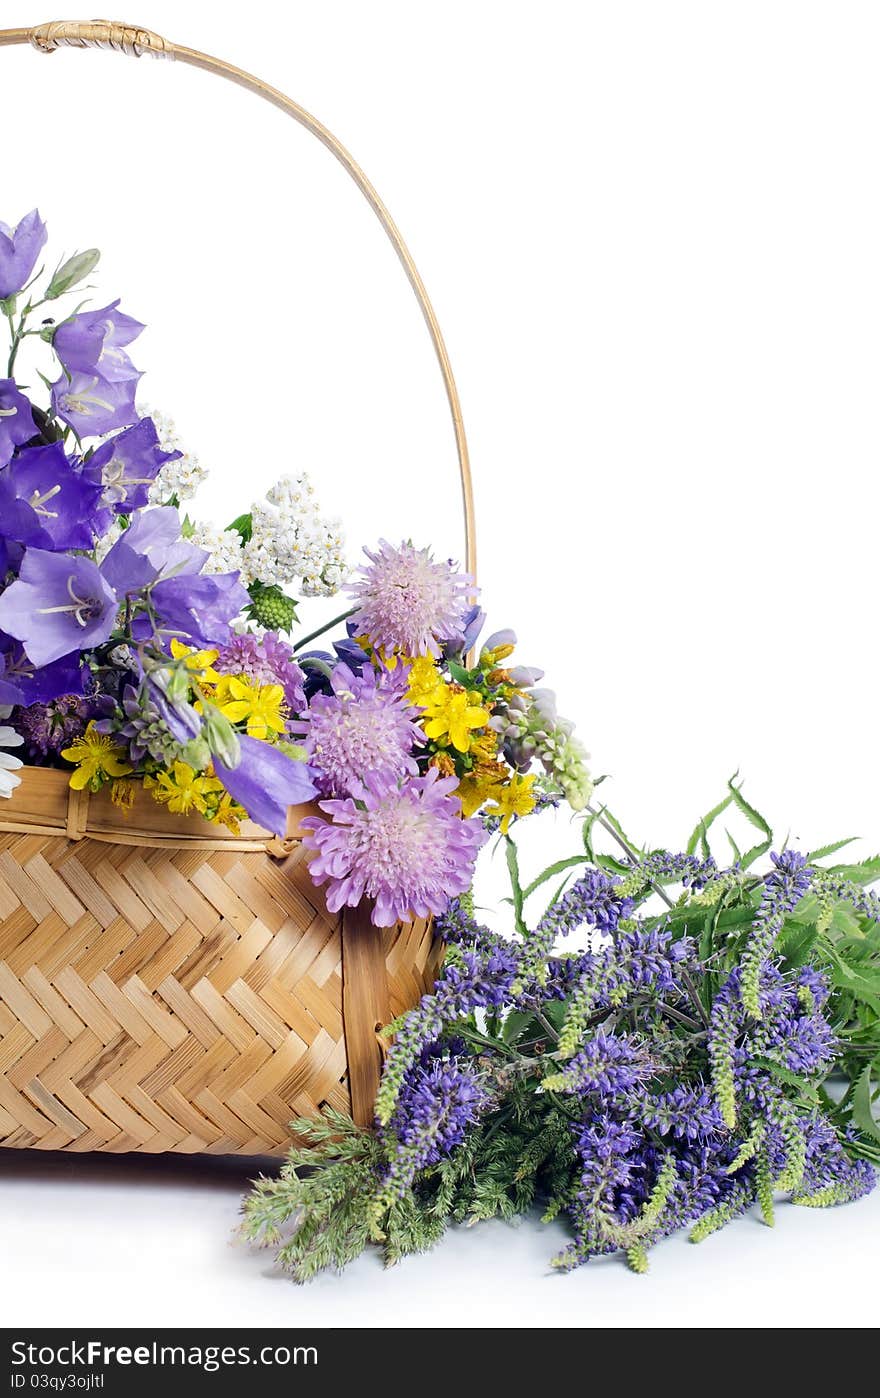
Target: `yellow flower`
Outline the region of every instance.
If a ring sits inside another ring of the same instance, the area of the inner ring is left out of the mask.
[[[475,814],[499,789],[499,782],[485,777],[476,773],[464,775],[454,794],[460,798],[463,816],[469,817]]]
[[[217,649],[197,651],[181,643],[176,637],[171,640],[171,656],[177,660],[184,660],[187,669],[197,677],[202,684],[217,684],[221,676],[212,668],[218,657],[219,653]]]
[[[487,807],[486,814],[495,817],[501,816],[500,830],[505,834],[508,830],[513,816],[526,816],[535,808],[536,799],[531,790],[536,776],[514,774],[509,783],[497,789],[492,794],[494,804]]]
[[[408,661],[409,666],[407,698],[410,703],[419,707],[427,707],[434,696],[439,694],[445,688],[445,684],[438,670],[436,662],[431,655],[416,657]]]
[[[135,782],[124,779],[117,779],[111,783],[111,803],[126,812],[132,808],[135,799],[136,791]]]
[[[169,811],[176,814],[206,813],[208,796],[212,788],[213,778],[197,774],[192,767],[181,761],[175,761],[170,770],[159,770],[154,777],[145,778],[145,785],[151,788],[155,799],[168,806]]]
[[[61,752],[61,756],[78,767],[70,776],[70,786],[78,791],[88,787],[97,792],[105,779],[124,776],[132,772],[132,768],[125,760],[124,751],[113,742],[112,738],[97,731],[94,721],[90,721],[82,737]]]
[[[447,685],[436,692],[426,706],[424,730],[429,739],[441,739],[446,737],[459,752],[466,752],[471,744],[470,732],[483,728],[488,724],[490,717],[489,711],[481,705],[472,701],[481,697],[477,694]]]
[[[285,732],[286,716],[284,712],[284,691],[281,685],[255,686],[239,678],[231,677],[228,686],[230,699],[221,705],[221,712],[233,723],[247,722],[247,734],[253,738],[268,740],[275,734]]]

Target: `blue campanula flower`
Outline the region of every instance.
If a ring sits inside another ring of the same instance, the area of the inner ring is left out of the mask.
[[[5,466],[10,460],[16,448],[22,445],[35,435],[37,429],[34,420],[31,405],[26,397],[20,392],[12,379],[0,380],[0,466]]]
[[[239,582],[237,573],[192,576],[176,575],[159,581],[151,588],[151,599],[163,631],[173,633],[184,640],[211,646],[226,644],[231,637],[231,624],[249,602],[249,594]]]
[[[8,466],[0,472],[0,527],[8,538],[53,551],[91,548],[93,544],[93,521],[102,491],[76,470],[68,459],[61,442],[21,450]]]
[[[118,311],[119,300],[99,310],[78,312],[58,326],[53,337],[53,346],[64,368],[71,377],[75,374],[94,375],[108,383],[125,382],[140,377],[123,348],[134,341],[145,328],[140,322]]]
[[[120,596],[154,584],[161,578],[173,576],[180,577],[198,574],[208,556],[205,551],[181,538],[181,526],[177,510],[169,506],[139,512],[134,521],[111,548],[102,564],[103,574]]]
[[[86,468],[89,479],[102,486],[101,503],[117,512],[127,514],[140,510],[148,504],[149,488],[164,465],[181,457],[181,451],[165,451],[161,449],[156,428],[151,418],[145,417],[102,444],[90,459]]]
[[[82,438],[101,436],[133,424],[138,418],[135,399],[139,375],[116,381],[109,381],[93,373],[75,372],[71,375],[63,374],[51,387],[53,411]]]
[[[95,563],[80,555],[58,554],[35,548],[28,548],[23,557],[19,577],[0,594],[0,628],[22,642],[29,658],[37,668],[107,640],[114,628],[118,606],[117,597]]]
[[[32,275],[41,250],[46,241],[47,235],[46,225],[41,220],[38,211],[34,209],[24,216],[14,228],[0,221],[0,299],[6,299],[22,290]]]
[[[282,837],[287,833],[288,808],[309,802],[317,793],[310,768],[304,763],[295,761],[278,748],[245,735],[238,735],[241,752],[239,764],[235,768],[227,767],[215,754],[214,761],[215,773],[232,798],[246,809],[249,815],[258,825]]]

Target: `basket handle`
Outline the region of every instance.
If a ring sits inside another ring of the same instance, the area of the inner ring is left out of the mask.
[[[168,41],[150,30],[114,21],[96,20],[88,22],[70,21],[49,22],[35,27],[0,30],[0,47],[29,43],[43,53],[50,54],[61,48],[96,48],[121,52],[137,58],[144,55],[176,61],[213,73],[250,91],[280,109],[319,140],[341,164],[371,206],[399,258],[426,321],[442,375],[453,424],[461,483],[466,567],[472,578],[476,576],[475,510],[468,449],[457,387],[440,327],[423,282],[410,253],[390,213],[362,169],[333,134],[297,102],[255,76],[223,60]]]

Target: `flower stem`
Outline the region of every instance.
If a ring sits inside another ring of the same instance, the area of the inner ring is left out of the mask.
[[[350,618],[359,608],[352,607],[302,638],[293,646],[293,651],[298,651],[310,642],[318,638],[334,627]]]

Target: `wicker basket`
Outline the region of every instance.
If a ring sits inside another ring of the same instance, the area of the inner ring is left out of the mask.
[[[173,818],[143,792],[125,815],[105,797],[71,792],[65,772],[25,767],[21,785],[0,811],[0,1146],[77,1151],[281,1154],[289,1145],[291,1117],[312,1114],[326,1102],[368,1124],[381,1067],[380,1027],[411,1006],[432,983],[440,956],[427,923],[415,922],[381,933],[371,925],[366,906],[332,916],[309,877],[298,834],[301,811],[291,811],[288,839],[280,840],[251,825],[236,836],[196,818]],[[462,488],[467,568],[476,572],[473,506],[466,442],[457,393],[441,333],[421,279],[390,215],[362,171],[331,134],[295,102],[240,69],[132,26],[96,20],[0,31],[0,46],[30,44],[43,53],[86,46],[177,60],[224,77],[270,101],[316,136],[340,162],[367,198],[400,258],[424,315],[436,351],[452,415]]]

